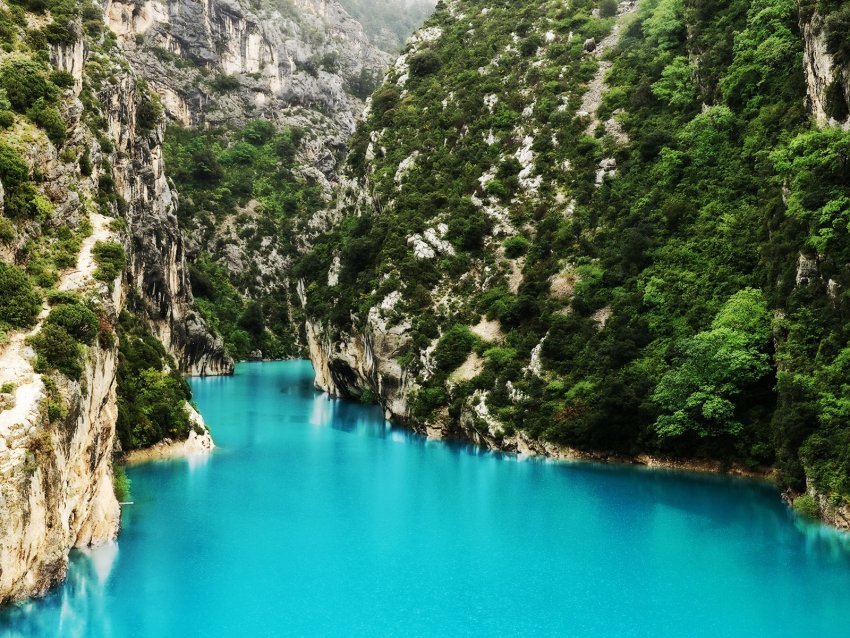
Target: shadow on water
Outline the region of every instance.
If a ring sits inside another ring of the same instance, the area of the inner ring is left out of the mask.
[[[695,519],[702,519],[705,525],[721,530],[742,521],[749,521],[753,543],[777,543],[776,530],[780,528],[797,533],[781,536],[778,542],[790,544],[799,542],[799,536],[803,536],[809,554],[840,562],[850,568],[850,534],[801,518],[783,502],[777,487],[765,480],[691,471],[589,461],[557,461],[489,450],[471,443],[457,440],[434,441],[405,427],[384,420],[380,407],[361,404],[351,400],[332,399],[318,392],[327,405],[324,423],[336,430],[392,440],[420,448],[439,446],[444,453],[457,457],[468,456],[522,464],[540,471],[560,475],[566,491],[595,484],[605,485],[607,493],[618,493],[622,500],[669,508]],[[318,395],[310,381],[287,390],[305,397]],[[732,490],[735,498],[724,499],[725,507],[716,507],[718,499]]]

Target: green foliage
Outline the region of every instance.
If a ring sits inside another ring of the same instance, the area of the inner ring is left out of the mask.
[[[227,93],[237,90],[240,86],[240,82],[238,77],[234,75],[220,74],[209,81],[209,85],[212,90],[218,93]]]
[[[14,223],[10,220],[4,217],[0,217],[0,243],[8,244],[14,240],[17,236],[17,232]]]
[[[0,177],[6,189],[20,187],[29,179],[30,171],[28,166],[21,157],[19,153],[6,143],[0,142]]]
[[[84,305],[77,303],[64,303],[54,307],[50,312],[45,323],[58,325],[81,343],[89,345],[93,342],[99,328],[98,316]]]
[[[439,59],[434,52],[427,50],[410,57],[409,66],[412,73],[418,76],[424,76],[434,73],[439,69],[440,63]]]
[[[189,387],[180,374],[174,361],[167,354],[162,345],[137,318],[123,311],[119,320],[118,405],[117,432],[124,451],[150,446],[167,437],[174,439],[185,439],[192,427],[185,405],[191,398]]]
[[[58,89],[49,79],[43,66],[30,59],[15,59],[5,63],[0,69],[0,87],[5,91],[13,109],[20,113],[26,113],[40,98],[46,106],[52,106],[58,96]]]
[[[122,272],[124,267],[126,256],[123,247],[119,243],[110,241],[106,242],[101,241],[97,241],[91,251],[97,265],[94,275],[95,278],[111,285]]]
[[[434,352],[434,362],[437,369],[444,372],[450,372],[460,366],[465,360],[477,341],[476,337],[467,326],[456,324],[444,333],[441,337]]]
[[[54,145],[61,146],[64,142],[66,138],[66,125],[59,112],[55,107],[47,104],[44,98],[39,98],[27,111],[27,117],[34,123],[44,129],[48,137]]]
[[[803,494],[794,499],[793,504],[794,509],[803,517],[813,520],[818,520],[820,517],[820,509],[816,500],[811,496],[807,494]]]
[[[41,307],[41,298],[26,273],[18,267],[0,262],[0,299],[4,300],[0,308],[0,322],[16,327],[27,327],[34,324]]]
[[[276,260],[297,250],[289,242],[311,215],[322,206],[321,189],[294,170],[303,135],[302,130],[289,128],[279,129],[266,120],[249,121],[242,130],[228,129],[197,131],[168,127],[165,148],[166,167],[181,197],[179,220],[184,230],[195,235],[205,248],[191,267],[192,288],[202,315],[224,339],[228,351],[237,359],[246,359],[258,351],[267,359],[294,355],[296,347],[281,272],[262,272],[258,265],[265,260]],[[222,268],[219,263],[227,244],[241,242],[251,260],[242,271]],[[234,228],[233,236],[221,238],[220,228]]]
[[[131,481],[127,475],[125,467],[122,465],[113,465],[113,486],[116,499],[120,502],[126,502],[129,500],[131,493]]]
[[[505,240],[503,243],[505,251],[505,256],[510,259],[515,259],[525,254],[531,244],[529,240],[522,236],[514,236]]]
[[[162,106],[158,97],[149,90],[145,85],[140,85],[140,98],[136,106],[136,126],[141,133],[148,133],[155,129],[162,121],[164,111]]]
[[[599,5],[599,13],[600,17],[607,18],[616,15],[618,7],[618,3],[617,0],[600,0]]]
[[[738,419],[736,400],[770,373],[770,361],[767,349],[770,338],[770,319],[763,293],[749,288],[736,294],[723,306],[708,331],[700,332],[682,345],[683,355],[681,362],[662,377],[652,398],[663,410],[656,423],[656,430],[661,437],[681,436],[693,431],[700,437],[714,437],[724,435],[740,435],[744,427]]]
[[[631,453],[649,452],[778,467],[782,483],[800,492],[808,479],[824,494],[850,497],[850,323],[850,190],[848,133],[836,128],[815,129],[806,111],[801,26],[816,4],[781,0],[646,0],[633,16],[612,19],[612,2],[532,3],[510,0],[489,3],[487,13],[462,0],[458,6],[439,5],[428,26],[439,28],[439,38],[409,46],[410,74],[393,68],[372,97],[372,109],[351,140],[347,168],[359,193],[342,193],[339,223],[317,237],[308,232],[312,250],[294,261],[292,291],[303,280],[307,314],[335,334],[361,334],[376,311],[394,328],[411,324],[395,360],[422,383],[411,404],[413,420],[428,423],[438,414],[456,418],[482,395],[497,426],[581,448]],[[616,21],[622,39],[604,52],[606,91],[596,117],[603,123],[613,116],[628,136],[619,136],[610,125],[587,129],[588,117],[578,112],[601,61],[583,51],[584,39],[606,37]],[[817,2],[829,50],[842,61],[847,39],[846,2]],[[484,370],[469,383],[453,383],[447,377],[476,347],[484,357]],[[468,328],[483,315],[500,323],[500,343],[484,350]],[[843,122],[848,105],[842,82],[831,82],[826,103],[831,116]],[[429,376],[420,364],[440,334]],[[603,160],[617,171],[598,180]],[[834,81],[847,75],[840,61]]]
[[[65,329],[54,323],[45,323],[41,330],[28,340],[38,356],[36,370],[43,372],[52,369],[57,370],[72,380],[79,380],[83,371],[82,357],[83,353],[80,345]]]

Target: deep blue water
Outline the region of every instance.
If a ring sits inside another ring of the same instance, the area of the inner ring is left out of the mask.
[[[312,389],[312,370],[307,362],[240,364],[234,377],[191,381],[196,399],[220,446],[209,459],[159,462],[130,468],[134,506],[126,507],[119,543],[74,555],[68,582],[43,600],[0,613],[2,636],[198,636],[211,637],[305,635],[372,636],[536,635],[548,636],[850,636],[850,548],[842,535],[795,519],[769,487],[746,481],[616,467],[524,461],[423,439],[387,425],[376,409],[330,400]]]

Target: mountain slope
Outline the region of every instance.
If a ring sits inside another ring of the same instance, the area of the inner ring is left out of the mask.
[[[631,455],[647,453],[777,467],[780,481],[799,493],[807,488],[840,504],[850,492],[846,423],[847,271],[847,75],[840,29],[846,10],[841,3],[823,2],[800,9],[790,0],[591,2],[529,4],[507,0],[481,5],[459,0],[442,3],[372,97],[370,112],[352,141],[336,224],[295,268],[308,318],[307,330],[318,385],[334,393],[380,401],[389,413],[435,435],[471,438],[505,450],[556,444],[586,451]]]

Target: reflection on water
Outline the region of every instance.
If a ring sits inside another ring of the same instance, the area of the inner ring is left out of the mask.
[[[65,584],[42,600],[19,603],[0,611],[0,635],[7,637],[20,637],[57,635],[78,638],[90,636],[112,636],[110,618],[104,606],[104,596],[106,585],[118,558],[118,543],[110,542],[96,548],[71,551],[70,566]]]
[[[850,536],[801,520],[780,502],[774,487],[741,479],[584,463],[562,463],[498,455],[469,445],[431,441],[389,424],[377,407],[333,400],[314,391],[308,363],[240,364],[235,377],[192,380],[195,396],[220,446],[211,455],[130,467],[133,506],[124,508],[120,543],[72,554],[68,582],[43,600],[0,611],[0,636],[103,638],[179,636],[217,637],[304,635],[767,636],[840,636],[846,633],[846,593],[850,588]]]

